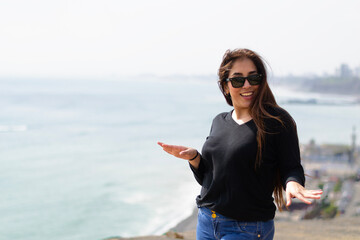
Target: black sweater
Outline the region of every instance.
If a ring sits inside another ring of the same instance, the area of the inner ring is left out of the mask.
[[[262,161],[260,167],[255,170],[255,162],[257,150],[257,143],[256,139],[257,129],[253,119],[241,125],[237,124],[232,118],[232,112],[222,113],[214,118],[210,133],[203,146],[200,164],[197,170],[190,165],[196,179],[202,187],[201,192],[196,200],[199,207],[207,207],[225,216],[241,221],[266,221],[274,218],[276,208],[274,204],[272,194],[274,190],[276,171],[280,171],[281,179],[284,189],[288,181],[295,181],[304,186],[305,182],[303,169],[301,165],[297,132],[295,123],[289,114],[284,109],[273,109],[270,113],[281,118],[284,125],[274,119],[265,119],[266,137],[262,152]]]

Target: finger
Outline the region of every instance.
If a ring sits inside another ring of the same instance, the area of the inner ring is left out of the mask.
[[[176,152],[177,148],[175,147],[178,147],[174,145],[170,145],[168,144],[162,143],[161,147],[166,151],[174,151],[175,150]]]
[[[304,194],[303,192],[303,196],[306,198],[319,199],[321,198],[321,194],[323,193],[317,193],[305,192]]]
[[[299,199],[301,201],[307,204],[312,204],[312,202],[311,201],[306,199],[303,195],[300,194],[296,194],[295,197]]]
[[[162,147],[164,151],[169,152],[169,153],[174,152],[175,149],[170,145],[165,144],[162,144],[161,148]]]
[[[286,191],[286,198],[287,202],[286,205],[287,207],[291,205],[291,196],[289,191]]]
[[[163,146],[163,143],[161,142],[157,142],[158,145]]]
[[[172,151],[164,149],[163,148],[164,151],[172,155],[174,155],[172,152]]]
[[[318,194],[316,195],[321,194],[324,192],[321,190],[307,190],[313,194]]]
[[[170,147],[171,145],[160,142],[159,141],[159,145],[163,147],[163,148],[166,147]]]
[[[309,194],[321,194],[324,192],[321,190],[305,190],[304,192],[308,193]]]
[[[187,147],[177,145],[173,145],[162,143],[162,147],[165,148],[172,149],[178,151],[185,150],[186,148]]]

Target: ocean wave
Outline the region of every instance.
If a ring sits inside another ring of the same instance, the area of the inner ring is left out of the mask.
[[[176,194],[176,198],[169,196],[167,203],[156,209],[156,214],[151,219],[149,223],[145,228],[143,233],[147,235],[159,235],[163,234],[183,220],[190,216],[193,212],[196,206],[195,199],[201,190],[195,181],[189,181],[179,186]]]

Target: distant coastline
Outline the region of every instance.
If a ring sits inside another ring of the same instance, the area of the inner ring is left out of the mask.
[[[294,89],[303,91],[307,91],[325,94],[330,94],[345,95],[360,98],[360,77],[354,76],[345,77],[337,76],[331,76],[321,77],[315,76],[309,77],[294,76],[290,76],[280,77],[274,77],[274,83]]]

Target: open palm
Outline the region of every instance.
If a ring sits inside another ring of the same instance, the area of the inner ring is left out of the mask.
[[[158,146],[159,144],[163,149],[166,152],[178,158],[182,158],[183,159],[188,160],[192,158],[197,154],[197,150],[195,149],[183,146],[175,145],[171,145],[160,142],[158,142]]]

